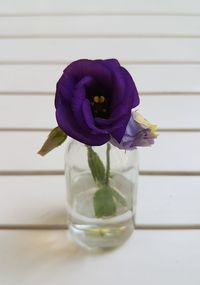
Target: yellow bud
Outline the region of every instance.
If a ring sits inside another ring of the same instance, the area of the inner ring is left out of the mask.
[[[143,125],[150,129],[152,135],[156,138],[158,135],[157,130],[157,126],[153,124],[152,124],[139,113],[138,112],[134,112],[134,118],[137,123],[138,121],[138,123]]]

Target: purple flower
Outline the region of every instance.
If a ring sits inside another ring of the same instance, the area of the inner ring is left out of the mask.
[[[156,126],[151,124],[145,119],[137,112],[133,112],[133,114],[130,119],[128,123],[126,128],[125,133],[120,143],[115,140],[115,138],[111,138],[110,142],[115,146],[121,149],[129,150],[136,149],[136,147],[141,146],[149,146],[153,144],[154,140],[157,136],[156,130]]]
[[[132,78],[126,69],[122,67],[116,59],[100,60],[96,60],[80,59],[70,64],[64,71],[57,84],[55,101],[56,113],[56,117],[59,127],[68,135],[81,142],[92,146],[101,145],[109,141],[112,136],[119,144],[124,135],[126,128],[131,116],[131,109],[139,104],[139,97],[136,87]]]

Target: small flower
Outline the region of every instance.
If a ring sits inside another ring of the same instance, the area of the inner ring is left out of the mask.
[[[126,128],[125,133],[120,143],[119,143],[113,138],[111,138],[110,142],[115,146],[121,149],[130,150],[135,149],[139,146],[149,146],[153,144],[154,143],[154,139],[157,138],[157,130],[156,125],[153,125],[145,119],[142,115],[137,112],[133,112],[133,113],[130,119]]]
[[[69,136],[85,144],[92,146],[104,144],[109,141],[111,136],[119,143],[124,135],[126,128],[131,116],[131,109],[135,107],[139,104],[139,96],[134,82],[131,76],[125,68],[121,66],[116,59],[96,60],[81,59],[71,63],[64,71],[57,84],[56,95],[55,99],[56,115],[58,126]]]
[[[145,127],[147,127],[150,131],[153,137],[156,138],[158,136],[157,131],[157,126],[153,124],[152,124],[139,113],[137,112],[133,112],[134,120]]]

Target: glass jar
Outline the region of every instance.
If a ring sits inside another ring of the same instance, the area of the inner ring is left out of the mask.
[[[127,151],[119,149],[109,143],[100,146],[90,147],[69,138],[68,140],[65,157],[65,174],[67,189],[67,195],[66,202],[68,217],[69,229],[74,240],[79,244],[87,248],[93,249],[102,248],[110,248],[119,246],[125,242],[131,235],[134,229],[135,220],[136,202],[137,183],[138,175],[138,157],[137,150]]]

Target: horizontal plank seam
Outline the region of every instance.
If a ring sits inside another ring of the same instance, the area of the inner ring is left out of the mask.
[[[144,60],[124,61],[120,61],[123,66],[123,64],[132,65],[198,65],[200,64],[200,60],[183,60],[179,59],[181,60]],[[38,60],[30,61],[32,60],[27,60],[25,61],[21,60],[17,61],[19,60],[0,60],[0,64],[3,65],[17,65],[21,66],[26,65],[63,65],[67,66],[70,62],[61,61],[57,61],[43,60],[45,61]]]
[[[192,17],[198,17],[200,16],[200,12],[195,12],[197,13],[191,12],[164,12],[160,11],[156,12],[140,12],[142,11],[128,12],[123,11],[117,12],[119,11],[114,12],[103,10],[105,11],[90,11],[80,11],[82,10],[74,12],[73,11],[69,12],[47,13],[49,12],[44,13],[44,12],[37,13],[39,12],[31,13],[30,12],[24,13],[6,13],[0,12],[0,17],[35,17],[48,16],[52,17],[53,16],[57,17],[62,16],[60,17],[67,16],[124,16],[172,16],[183,17],[187,16]]]
[[[67,225],[51,224],[52,225],[44,224],[5,224],[1,225],[0,223],[0,230],[32,230],[30,229],[39,230],[64,230],[68,229],[68,227]]]
[[[158,132],[174,132],[172,133],[177,132],[200,132],[200,128],[158,128]]]
[[[46,224],[3,224],[1,225],[0,226],[0,230],[66,230],[68,229],[68,225],[66,224],[61,225],[57,224],[48,225]],[[161,225],[163,224],[157,225],[152,224],[146,225],[141,225],[137,224],[139,225],[135,225],[135,229],[138,230],[200,230],[200,224],[186,224],[180,225],[182,224],[170,225]]]
[[[64,175],[64,170],[0,170],[0,176],[59,176]],[[142,176],[200,176],[200,171],[161,171],[157,170],[151,171],[147,170],[143,170],[138,173]]]
[[[141,225],[143,224],[136,224],[135,227],[136,230],[193,230],[200,229],[200,224],[173,224],[175,225],[170,224],[166,225],[160,224],[157,225],[153,224],[145,225],[147,224]]]
[[[4,128],[0,128],[0,132],[48,132],[52,130],[52,129],[55,126],[52,126],[52,128],[21,128],[14,127]],[[188,132],[200,132],[200,128],[158,128],[158,132],[177,132],[181,133]]]
[[[200,171],[162,171],[156,170],[152,171],[147,170],[143,170],[142,172],[141,170],[139,174],[142,176],[200,176]]]
[[[57,176],[64,175],[64,170],[0,170],[0,176]]]
[[[148,92],[139,92],[140,94],[140,96],[176,96],[186,96],[191,95],[196,96],[200,96],[200,90],[198,91],[182,91],[158,91],[152,92],[154,91]],[[12,91],[8,91],[0,90],[0,96],[53,96],[56,94],[52,92],[38,91],[37,92],[31,91],[18,91],[16,92]]]
[[[51,131],[51,128],[0,128],[0,132],[46,132]],[[188,132],[200,132],[200,128],[158,128],[158,132],[183,132],[181,133]]]
[[[60,39],[72,39],[76,38],[93,39],[103,38],[108,39],[106,38],[119,39],[127,39],[134,38],[142,39],[149,38],[153,39],[153,38],[157,39],[162,38],[160,39],[166,38],[170,38],[175,39],[173,38],[180,39],[198,39],[200,38],[200,34],[193,35],[187,34],[158,34],[154,33],[150,34],[141,33],[141,34],[132,33],[122,34],[113,34],[109,33],[105,34],[77,34],[71,35],[73,34],[67,34],[61,33],[63,34],[50,34],[52,35],[44,34],[32,34],[34,35],[26,34],[17,34],[19,35],[14,34],[6,35],[1,35],[0,33],[0,39],[51,39],[55,39],[53,38]]]

